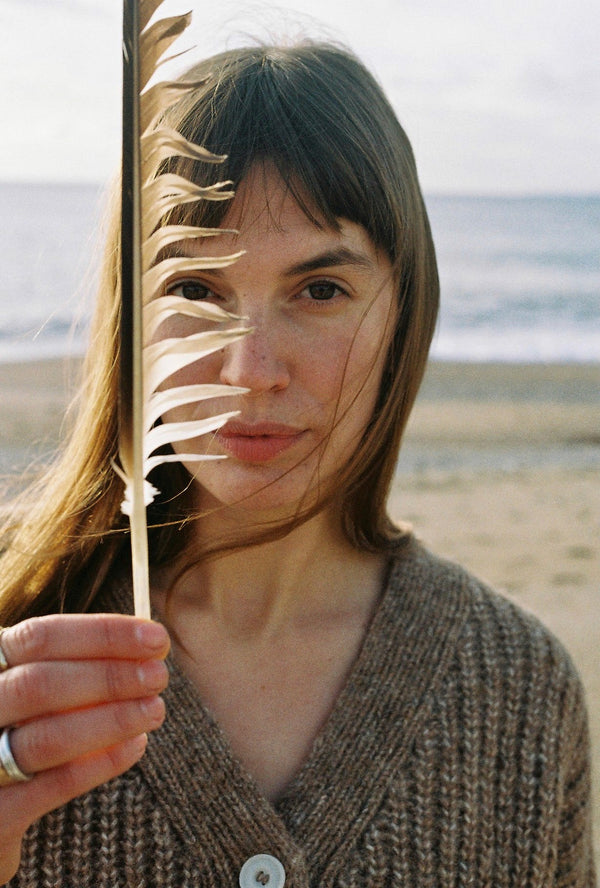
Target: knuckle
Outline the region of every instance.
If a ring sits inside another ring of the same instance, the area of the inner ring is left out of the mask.
[[[123,670],[121,664],[113,662],[107,662],[104,667],[104,682],[107,699],[121,699],[127,695],[127,683],[123,674]]]
[[[54,773],[54,777],[57,796],[64,802],[66,802],[80,794],[82,790],[77,768],[73,762],[56,769]]]
[[[54,765],[59,758],[64,747],[64,743],[58,738],[50,723],[45,721],[40,721],[29,729],[25,727],[19,730],[19,734],[15,738],[18,742],[16,759],[24,763],[23,770],[28,771],[42,770],[49,766]],[[16,743],[13,743],[13,752]]]
[[[45,669],[40,669],[31,664],[26,664],[11,669],[4,675],[5,691],[4,699],[13,698],[16,711],[22,714],[30,714],[40,707],[44,707],[44,702],[51,698],[49,678]]]
[[[34,617],[20,623],[13,627],[10,639],[11,651],[15,653],[19,661],[24,662],[34,661],[44,657],[48,644],[48,628],[44,618]]]
[[[94,621],[94,632],[96,637],[100,639],[103,649],[107,651],[121,651],[125,644],[128,649],[130,645],[137,645],[134,629],[135,625],[135,621],[133,617],[129,615],[117,614],[99,614],[93,616]]]
[[[98,624],[95,629],[99,630],[103,645],[109,651],[114,645],[117,640],[117,634],[116,627],[111,619],[102,618],[98,618]]]

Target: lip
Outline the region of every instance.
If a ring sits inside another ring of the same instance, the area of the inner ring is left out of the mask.
[[[304,429],[273,422],[245,423],[233,420],[229,422],[217,432],[217,437],[222,447],[232,456],[241,461],[250,462],[265,462],[274,458],[294,445],[305,433]]]

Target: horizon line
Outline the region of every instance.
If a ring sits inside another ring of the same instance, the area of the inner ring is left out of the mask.
[[[577,198],[600,199],[600,189],[552,191],[539,190],[531,191],[512,189],[502,191],[463,189],[428,188],[421,186],[424,197],[437,198],[510,199],[534,199],[538,198],[551,199]],[[5,179],[0,177],[0,187],[11,186],[30,187],[93,188],[99,191],[106,190],[111,186],[111,182],[107,180],[83,179],[32,179],[21,178]]]

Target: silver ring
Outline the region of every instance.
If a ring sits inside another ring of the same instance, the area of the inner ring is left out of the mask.
[[[9,664],[7,660],[1,643],[2,635],[6,629],[1,627],[0,632],[0,673],[5,671],[9,668]]]
[[[33,775],[25,774],[19,767],[14,759],[10,745],[10,728],[4,728],[0,736],[0,786],[5,786],[20,782],[30,781]]]

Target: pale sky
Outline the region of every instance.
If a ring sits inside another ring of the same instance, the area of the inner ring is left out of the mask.
[[[425,192],[507,194],[600,192],[600,13],[597,0],[329,0],[290,0],[277,4],[216,0],[216,12],[208,13],[206,0],[166,0],[162,10],[167,15],[194,9],[194,23],[179,46],[195,46],[195,56],[204,56],[233,43],[246,42],[243,35],[286,37],[301,35],[333,38],[349,45],[374,71],[385,88],[413,144]],[[117,0],[0,0],[0,120],[0,180],[105,182],[120,164],[121,3]]]

